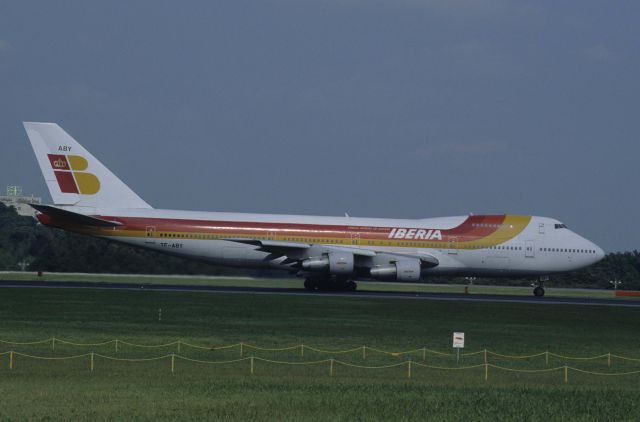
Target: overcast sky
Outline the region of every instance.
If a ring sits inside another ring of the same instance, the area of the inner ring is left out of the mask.
[[[640,155],[640,3],[636,1],[595,2],[471,0],[419,1],[332,0],[164,2],[41,2],[0,0],[0,185],[21,184],[25,192],[50,198],[20,122],[25,121],[56,121],[154,207],[222,211],[365,216],[414,218],[477,213],[524,213],[557,218],[609,251],[640,249],[638,162]]]

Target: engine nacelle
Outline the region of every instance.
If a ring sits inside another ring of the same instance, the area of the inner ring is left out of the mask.
[[[392,264],[377,266],[370,269],[371,278],[383,280],[390,280],[410,282],[414,282],[419,281],[421,273],[421,264],[419,260],[413,259],[401,259]]]
[[[331,252],[320,257],[310,258],[302,261],[301,265],[304,270],[317,272],[322,271],[327,271],[332,274],[344,275],[352,274],[354,269],[354,257],[352,253],[344,252]]]

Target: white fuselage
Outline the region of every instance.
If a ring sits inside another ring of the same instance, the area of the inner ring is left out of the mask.
[[[263,250],[258,246],[224,239],[255,239],[263,241],[296,242],[312,245],[294,257],[301,260],[334,250],[369,250],[381,254],[419,257],[428,255],[437,258],[438,265],[420,270],[423,278],[433,275],[491,276],[512,275],[543,275],[574,270],[593,264],[604,257],[604,252],[595,244],[568,229],[557,220],[543,217],[521,217],[520,228],[507,224],[467,223],[471,221],[483,221],[484,216],[469,216],[417,219],[418,220],[230,213],[219,213],[147,209],[139,210],[131,209],[121,210],[95,209],[91,214],[123,223],[123,228],[88,233],[137,246],[175,255],[199,259],[226,266],[292,270],[284,258]],[[456,230],[466,224],[474,230],[494,230],[489,234],[456,234]],[[74,207],[64,207],[71,211],[86,214],[87,210]],[[496,227],[511,233],[501,235],[496,233]],[[507,221],[512,216],[499,216]],[[375,259],[368,264],[376,265]]]

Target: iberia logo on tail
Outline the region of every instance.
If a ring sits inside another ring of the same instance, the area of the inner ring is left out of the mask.
[[[84,171],[88,166],[87,160],[83,157],[76,155],[65,155],[47,154],[60,188],[63,193],[71,193],[89,195],[95,195],[100,189],[100,181],[95,175]]]

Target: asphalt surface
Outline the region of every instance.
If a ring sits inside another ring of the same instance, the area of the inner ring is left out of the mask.
[[[537,298],[533,296],[474,294],[431,293],[369,291],[341,292],[309,292],[304,289],[261,287],[211,286],[172,284],[93,282],[57,282],[0,280],[0,288],[39,288],[62,289],[91,289],[137,291],[143,290],[150,291],[196,292],[234,294],[251,294],[342,297],[359,298],[394,299],[402,299],[440,301],[491,302],[520,303],[546,305],[590,305],[640,308],[640,300],[614,299],[601,299],[554,297],[548,297]]]

